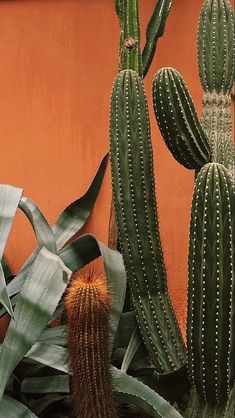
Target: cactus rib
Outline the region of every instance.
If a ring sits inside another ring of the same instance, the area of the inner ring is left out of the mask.
[[[136,311],[140,329],[147,348],[160,372],[168,372],[180,367],[185,363],[185,355],[183,342],[173,310],[169,299],[158,224],[155,199],[155,190],[148,109],[142,81],[136,72],[129,70],[125,70],[119,73],[114,84],[111,100],[110,139],[110,151],[115,209],[122,253],[131,289],[133,303]]]
[[[223,403],[228,397],[234,378],[234,362],[233,358],[234,342],[234,333],[232,321],[234,314],[234,290],[233,286],[235,233],[234,232],[234,191],[228,171],[222,165],[215,163],[209,163],[202,168],[197,177],[192,206],[190,233],[189,268],[188,307],[187,332],[187,339],[189,370],[193,385],[199,394],[210,403]]]
[[[184,81],[180,74],[176,70],[169,68],[163,68],[156,73],[153,83],[153,102],[155,114],[163,137],[168,147],[178,162],[190,169],[199,169],[210,160],[210,152],[207,138],[201,127],[191,98]]]

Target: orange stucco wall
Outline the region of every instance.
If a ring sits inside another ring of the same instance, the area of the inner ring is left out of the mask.
[[[25,195],[36,201],[51,225],[65,206],[85,192],[103,156],[108,150],[109,101],[111,88],[116,71],[119,29],[114,10],[114,0],[10,0],[0,2],[0,153],[1,157],[0,172],[0,182],[24,187]],[[176,163],[162,141],[151,110],[153,143],[160,224],[171,295],[179,317],[184,319],[186,295],[188,233],[191,199],[193,187],[193,174]],[[159,42],[157,54],[146,80],[146,87],[151,109],[151,84],[154,73],[160,66],[174,66],[183,74],[200,114],[201,90],[197,73],[196,50],[197,20],[202,0],[174,0],[165,35]],[[16,272],[35,245],[33,234],[22,214],[18,214],[7,247],[6,255],[12,267]],[[102,242],[107,242],[108,225],[111,195],[109,169],[99,197],[86,231],[94,233]],[[145,25],[156,0],[140,1],[143,39]]]

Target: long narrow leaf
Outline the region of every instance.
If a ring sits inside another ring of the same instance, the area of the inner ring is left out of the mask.
[[[70,273],[58,256],[55,255],[43,248],[40,252],[25,282],[16,304],[14,313],[14,317],[11,321],[1,348],[0,363],[0,374],[1,378],[0,385],[0,399],[1,399],[8,379],[11,373],[17,364],[25,355],[29,350],[37,339],[44,328],[55,309],[66,287],[67,279]]]
[[[128,402],[133,404],[140,408],[144,411],[149,414],[154,418],[182,418],[182,416],[178,413],[176,409],[171,406],[168,402],[155,392],[147,386],[141,382],[134,378],[119,370],[112,366],[112,371],[115,390],[118,392],[120,401],[124,402]]]
[[[67,375],[51,375],[53,376],[37,377],[33,377],[25,378],[22,383],[21,386],[21,390],[26,393],[36,393],[34,394],[44,393],[48,394],[49,393],[68,393],[70,392],[69,383],[69,376]]]
[[[97,198],[103,179],[107,164],[108,158],[107,154],[103,159],[97,172],[89,188],[85,194],[80,198],[75,201],[66,208],[59,217],[56,223],[53,228],[54,235],[57,243],[58,249],[61,249],[69,239],[73,236],[83,227],[89,216],[91,212]]]
[[[15,215],[22,193],[22,189],[17,188],[7,185],[0,185],[0,238],[0,262],[1,262],[6,243],[10,232]],[[6,286],[6,283],[4,273],[1,266],[0,277],[0,302],[6,309],[9,314],[13,317],[13,312]]]
[[[31,224],[36,235],[39,247],[44,247],[48,250],[55,254],[57,253],[55,239],[54,241],[54,236],[52,230],[49,225],[44,216],[38,207],[34,203],[34,202],[27,198],[22,197],[19,204],[19,208],[23,211],[29,220]]]
[[[68,373],[68,352],[66,348],[61,347],[57,345],[51,345],[44,343],[40,342],[36,342],[30,350],[26,355],[26,357],[34,360],[42,364],[63,372]]]
[[[59,326],[45,329],[40,335],[38,339],[39,342],[44,342],[48,344],[53,344],[62,346],[66,345],[66,329],[65,325],[61,325]]]
[[[3,418],[37,418],[37,416],[24,405],[13,398],[10,397],[5,395],[1,401],[0,402],[0,417]]]
[[[123,361],[121,367],[121,371],[126,372],[127,372],[128,369],[133,359],[133,358],[141,344],[141,341],[140,336],[138,330],[138,328],[136,328],[133,333],[129,342]]]
[[[136,319],[134,311],[129,311],[131,312],[126,312],[121,314],[119,323],[117,331],[115,335],[114,346],[114,348],[122,347],[126,347],[128,345],[132,335],[137,325]]]
[[[14,315],[12,305],[9,296],[7,292],[6,284],[4,272],[2,266],[1,262],[0,264],[0,301],[4,308],[5,308],[6,312],[8,312],[11,317],[15,316]]]

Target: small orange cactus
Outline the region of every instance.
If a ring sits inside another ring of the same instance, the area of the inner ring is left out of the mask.
[[[104,274],[89,273],[75,275],[68,292],[65,302],[67,314],[67,336],[69,356],[69,367],[72,374],[71,383],[73,401],[76,417],[81,418],[113,418],[117,417],[113,401],[109,357],[108,332],[109,295]]]

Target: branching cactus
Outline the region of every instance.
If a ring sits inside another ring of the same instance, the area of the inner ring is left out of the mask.
[[[235,229],[234,220],[235,216],[234,187],[232,179],[233,153],[231,123],[230,98],[232,86],[234,61],[233,56],[233,17],[230,2],[226,0],[205,0],[201,11],[198,35],[198,55],[200,79],[204,90],[202,119],[200,123],[196,114],[192,100],[182,78],[176,70],[169,68],[160,69],[153,80],[153,98],[155,114],[163,137],[167,146],[177,160],[187,168],[196,170],[196,179],[192,207],[190,232],[188,292],[187,342],[188,356],[188,368],[192,384],[195,391],[191,399],[194,408],[189,407],[186,417],[200,417],[205,416],[230,417],[232,408],[234,412],[234,389],[231,394],[235,376],[234,353],[234,334],[235,330],[234,317],[234,267]],[[229,406],[224,407],[226,399],[230,399]]]
[[[65,305],[68,318],[67,328],[68,332],[69,367],[72,374],[72,395],[76,417],[85,418],[116,418],[117,414],[114,406],[110,368],[110,355],[108,341],[108,329],[109,297],[105,279],[103,275],[96,275],[92,273],[75,276],[68,291]]]

